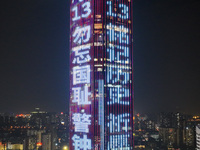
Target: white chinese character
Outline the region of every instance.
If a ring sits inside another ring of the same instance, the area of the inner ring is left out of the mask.
[[[79,84],[83,84],[90,83],[90,66],[88,65],[84,66],[80,66],[82,67],[77,66],[73,68],[73,85]]]
[[[78,136],[75,134],[72,138],[73,142],[74,140],[73,147],[74,145],[74,150],[91,150],[91,139],[87,139],[87,135],[83,135],[83,139],[80,138],[80,136]]]
[[[129,47],[125,46],[118,46],[115,48],[114,49],[113,45],[109,45],[108,49],[107,47],[107,52],[108,56],[107,56],[110,60],[111,62],[114,61],[118,60],[119,62],[125,64],[123,63],[128,63],[130,62],[129,58],[130,60],[129,55],[130,55],[129,52]]]
[[[88,91],[88,87],[86,86],[84,86],[84,90],[81,90],[81,87],[72,88],[72,89],[74,93],[74,99],[71,101],[74,103],[78,103],[78,105],[87,105],[92,103],[88,100],[89,95],[91,95],[90,91],[89,93]]]
[[[125,82],[125,84],[129,82],[130,80],[130,73],[127,71],[129,71],[129,67],[128,69],[124,69],[118,68],[114,66],[107,66],[107,69],[110,71],[107,71],[107,74],[108,78],[107,83],[109,83],[113,84],[120,81],[123,85]]]
[[[125,132],[128,132],[128,129],[130,124],[130,120],[129,116],[131,116],[127,113],[123,113],[125,114],[116,115],[112,114],[111,113],[108,119],[109,120],[109,124],[106,125],[109,127],[110,133],[122,132],[123,129]]]
[[[109,95],[110,98],[108,102],[107,100],[107,104],[109,105],[118,104],[116,103],[124,105],[128,105],[130,104],[129,100],[130,94],[130,90],[128,88],[116,87],[108,87]]]
[[[88,115],[84,113],[85,114],[75,113],[72,118],[73,119],[73,123],[75,126],[75,132],[82,132],[89,133],[89,129],[88,126],[91,125],[91,120],[89,119],[91,116],[92,115]]]
[[[86,47],[79,46],[81,47],[77,47],[79,48],[77,49],[72,50],[75,51],[75,57],[72,63],[75,64],[76,63],[80,64],[88,62],[92,59],[91,58],[89,54],[90,46],[84,46]]]
[[[88,26],[82,27],[76,27],[76,28],[72,36],[74,37],[73,43],[74,42],[75,43],[82,44],[87,43],[89,40],[90,38],[91,28],[88,24]]]
[[[111,23],[107,25],[107,34],[109,37],[109,41],[111,42],[115,41],[116,42],[118,41],[119,44],[123,43],[125,44],[129,44],[129,39],[128,30],[129,32],[128,28],[127,28],[123,26],[118,26],[112,25]]]

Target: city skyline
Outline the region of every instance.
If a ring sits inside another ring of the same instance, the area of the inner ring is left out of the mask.
[[[69,82],[68,84],[69,75],[69,2],[65,0],[59,1],[32,1],[31,2],[23,1],[4,2],[0,7],[2,11],[1,16],[0,33],[1,61],[0,66],[1,70],[0,81],[0,97],[2,103],[0,107],[0,112],[11,112],[30,111],[37,107],[43,108],[48,111],[67,111],[66,106],[69,99]],[[133,2],[134,38],[134,68],[135,110],[141,112],[178,111],[200,114],[198,106],[200,105],[199,98],[199,43],[199,18],[198,16],[200,3],[196,0],[190,1],[168,1],[163,2],[154,0],[153,1],[137,0]]]

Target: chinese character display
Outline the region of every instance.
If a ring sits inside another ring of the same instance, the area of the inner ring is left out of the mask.
[[[72,121],[73,119],[73,123],[75,126],[75,131],[78,132],[83,132],[88,133],[89,131],[89,127],[87,126],[91,125],[91,121],[90,119],[91,115],[76,113],[74,115],[73,113]]]
[[[91,65],[90,63],[92,59],[91,56],[91,45],[92,25],[88,24],[91,22],[92,6],[92,0],[72,0],[71,3],[71,70],[72,76],[71,74],[72,79],[71,86],[71,105],[76,107],[71,111],[71,117],[73,134],[71,135],[72,141],[72,145],[74,150],[91,150],[92,148],[91,137],[89,136],[91,123],[91,111],[86,109],[91,105]]]
[[[131,136],[130,138],[131,124],[131,119],[130,121],[131,115],[129,109],[131,106],[131,93],[132,87],[131,85],[132,73],[130,45],[131,30],[129,22],[130,15],[129,11],[130,3],[127,1],[108,0],[106,3],[107,9],[106,13],[108,21],[106,25],[106,35],[107,39],[106,50],[107,62],[106,67],[106,74],[105,72],[107,88],[106,89],[106,94],[107,98],[106,101],[107,107],[111,109],[107,115],[107,129],[110,135],[107,139],[107,149],[123,149],[130,150],[130,142]],[[116,107],[120,112],[115,112]],[[118,21],[112,21],[116,19]]]
[[[76,134],[72,137],[73,142],[74,141],[73,145],[75,150],[91,150],[91,139],[87,139],[87,135],[84,135],[82,139],[79,135],[78,137]]]

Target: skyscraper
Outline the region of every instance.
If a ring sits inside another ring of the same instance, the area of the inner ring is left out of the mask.
[[[70,97],[70,150],[102,150],[107,149],[120,150],[129,150],[133,149],[133,62],[132,45],[133,39],[132,32],[132,0],[71,0],[70,13]]]

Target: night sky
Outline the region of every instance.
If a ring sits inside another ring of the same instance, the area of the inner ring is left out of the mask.
[[[69,4],[69,0],[2,0],[0,4],[0,112],[28,112],[34,110],[35,107],[39,107],[44,110],[49,111],[67,111],[69,101]],[[180,111],[182,112],[200,114],[200,17],[200,0],[134,0],[133,6],[134,16],[134,78],[135,100],[135,111],[140,112]]]

